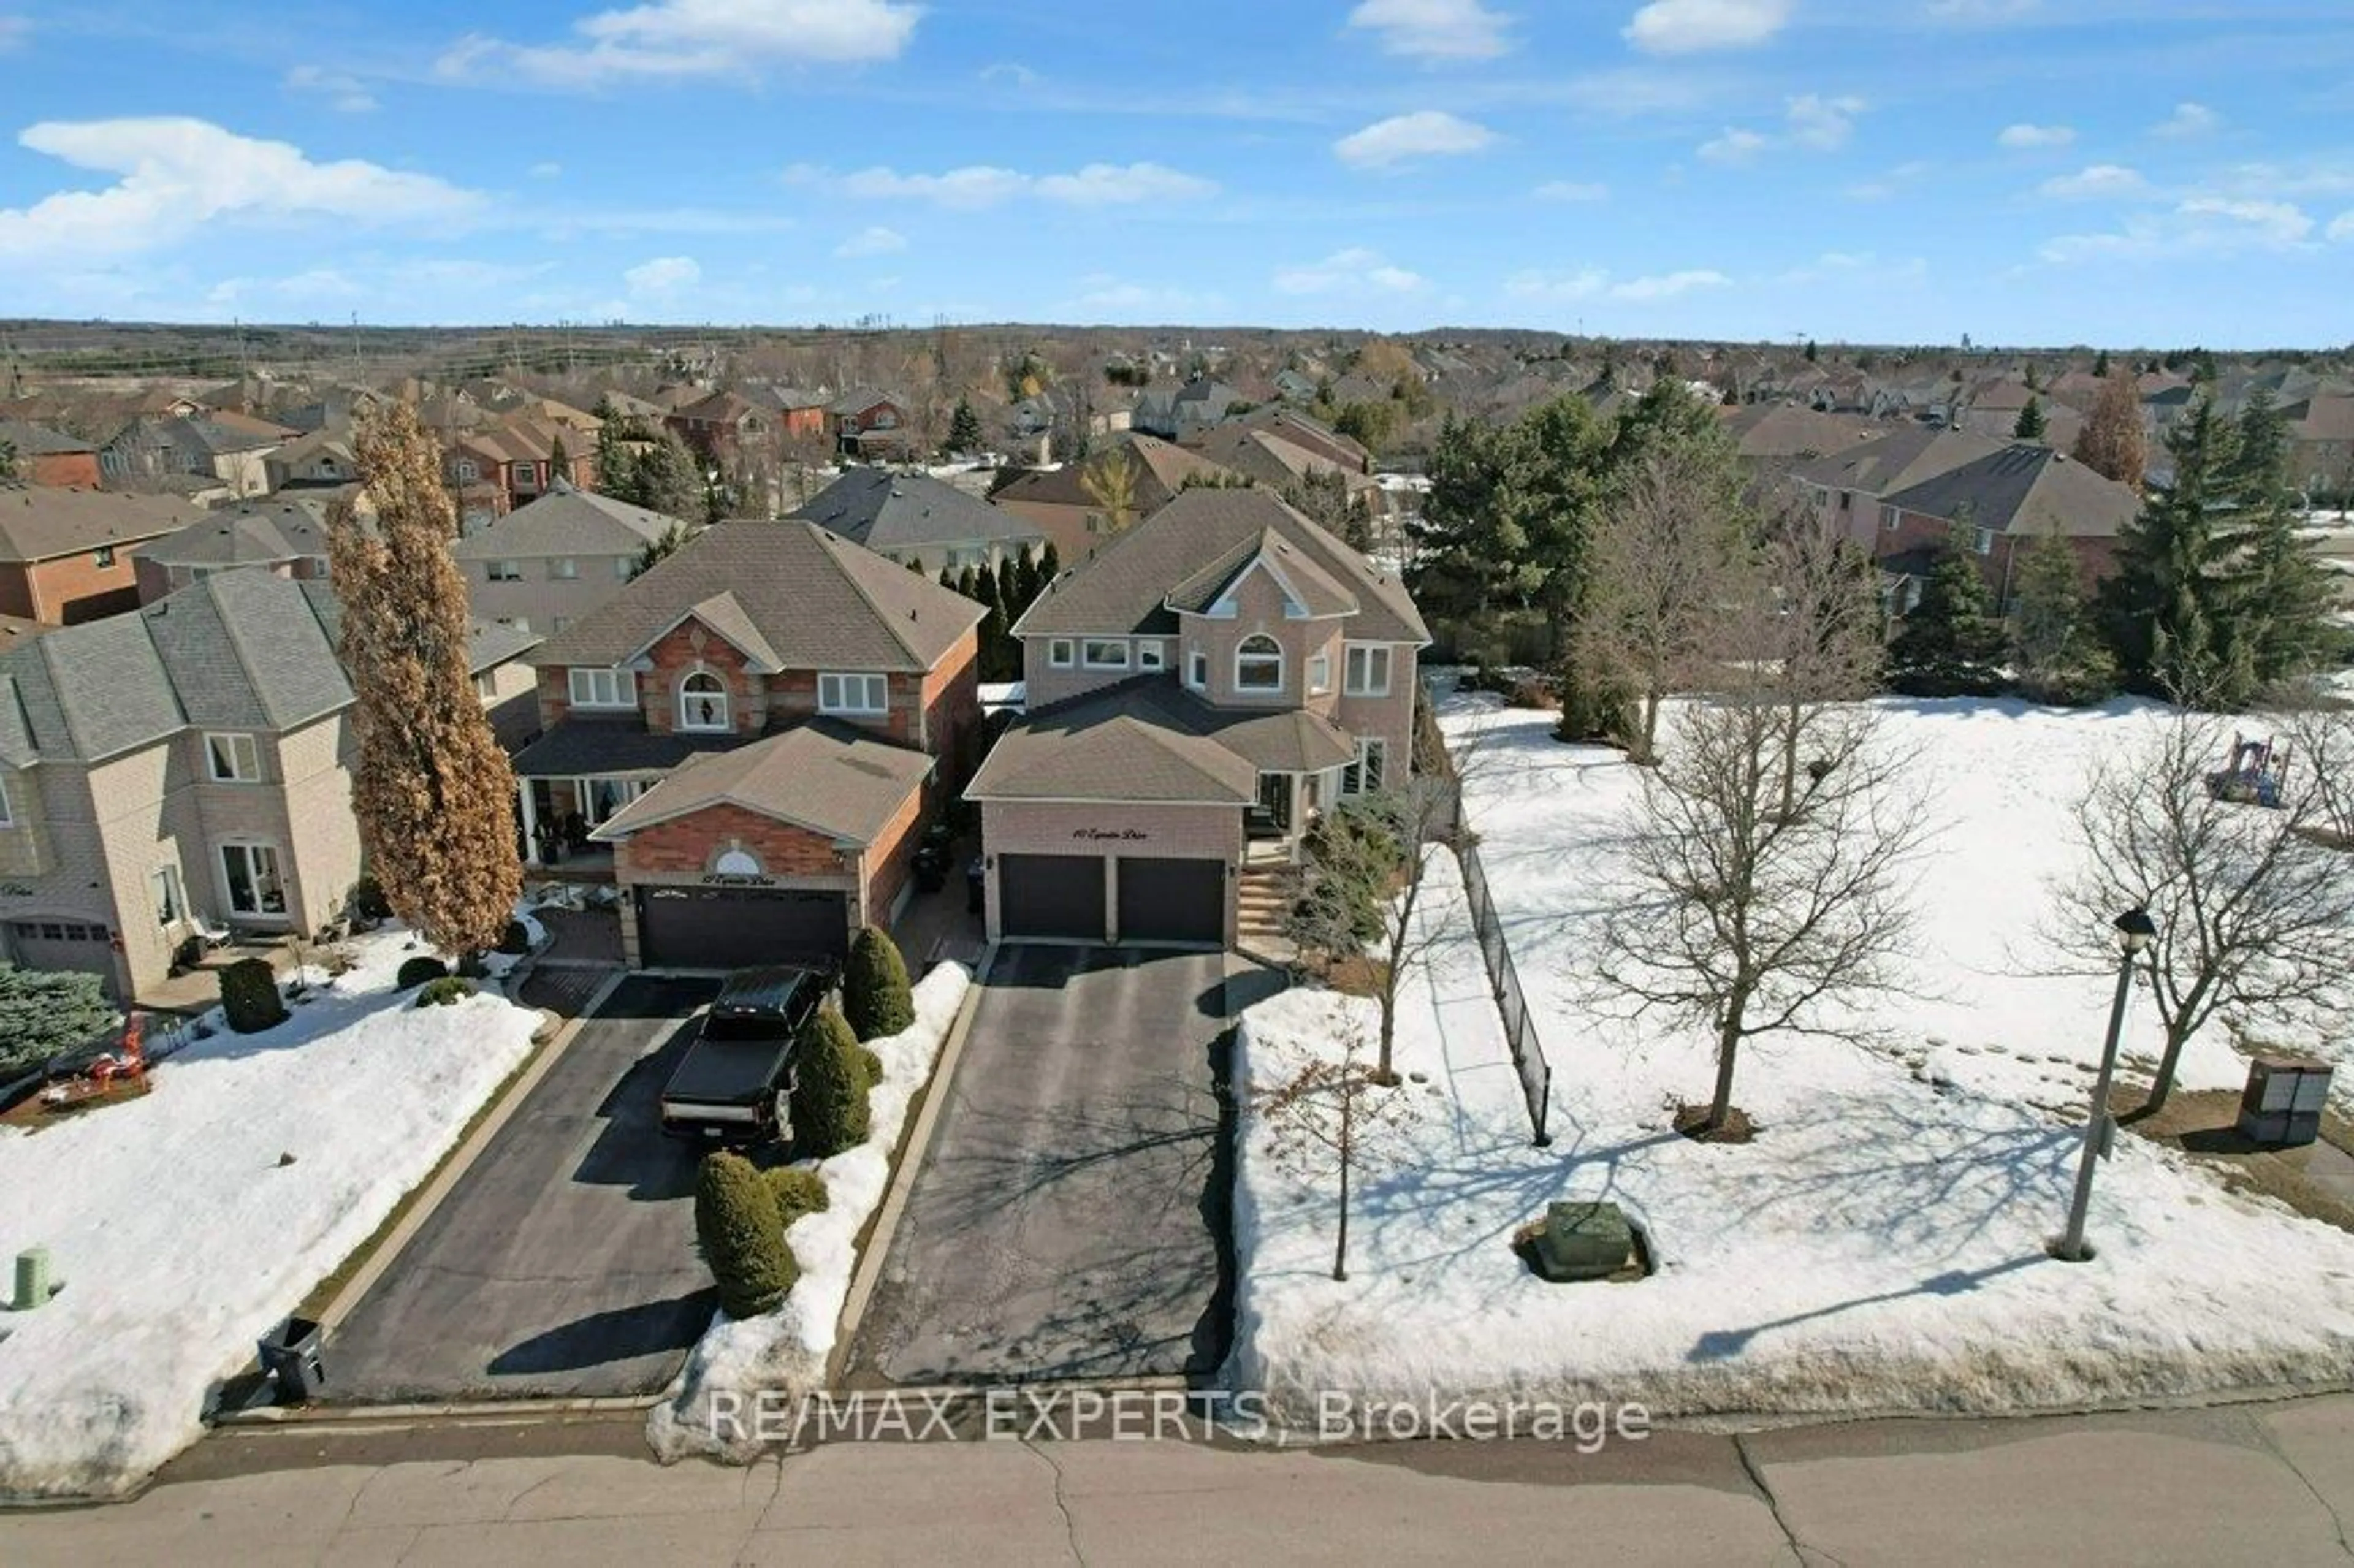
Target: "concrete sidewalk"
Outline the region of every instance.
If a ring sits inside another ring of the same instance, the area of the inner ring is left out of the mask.
[[[1282,1453],[1160,1443],[832,1445],[738,1470],[691,1463],[668,1470],[633,1456],[634,1423],[218,1436],[187,1456],[149,1494],[125,1506],[0,1517],[0,1559],[16,1566],[161,1561],[192,1564],[798,1563],[1182,1563],[1236,1561],[1591,1561],[1936,1564],[1987,1562],[2344,1563],[2354,1507],[2354,1396],[2205,1411],[1994,1422],[1887,1422],[1731,1437],[1670,1432],[1582,1457],[1568,1445],[1447,1443]]]

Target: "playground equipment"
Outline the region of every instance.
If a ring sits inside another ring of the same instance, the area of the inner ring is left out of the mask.
[[[2282,806],[2289,762],[2289,748],[2269,738],[2254,739],[2235,732],[2231,756],[2226,768],[2208,775],[2207,784],[2211,795],[2220,800],[2276,809]]]

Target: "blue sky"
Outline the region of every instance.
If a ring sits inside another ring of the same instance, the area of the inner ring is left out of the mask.
[[[1511,325],[1624,334],[1905,342],[2341,344],[2354,339],[2354,9],[2344,0],[1238,0],[1111,5],[1090,0],[410,0],[403,5],[0,0],[0,314],[255,321],[838,323],[859,317],[1363,327]]]

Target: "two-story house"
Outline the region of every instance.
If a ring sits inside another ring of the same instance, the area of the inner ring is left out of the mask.
[[[558,635],[612,599],[631,578],[645,550],[671,530],[691,534],[695,525],[663,514],[566,485],[546,493],[452,544],[452,556],[467,583],[472,614],[527,631]]]
[[[986,610],[922,576],[806,522],[737,521],[708,528],[536,652],[543,736],[515,758],[530,858],[594,870],[610,852],[630,960],[652,968],[725,969],[814,953],[840,955],[860,925],[888,923],[902,899],[923,821],[964,779],[978,735],[978,627]]]
[[[173,497],[0,484],[0,612],[53,624],[75,623],[117,613],[138,604],[134,551],[206,518],[205,509]]]
[[[1069,566],[1083,562],[1124,529],[1159,511],[1190,483],[1200,484],[1236,483],[1239,476],[1204,456],[1159,438],[1130,431],[1097,444],[1083,461],[1012,473],[990,498],[991,505],[1032,522],[1055,542],[1059,560]]]
[[[890,393],[861,388],[845,392],[829,406],[829,415],[832,418],[838,453],[863,461],[905,460],[915,456],[919,433],[912,429],[905,401]]]
[[[357,747],[351,723],[353,692],[335,654],[341,609],[325,585],[249,568],[217,573],[138,611],[52,631],[0,653],[0,937],[10,960],[29,968],[85,969],[105,976],[115,997],[129,1001],[167,977],[177,955],[209,928],[312,934],[343,917],[364,865],[350,796]],[[514,662],[533,641],[520,633],[476,626],[472,656],[477,695],[489,707],[529,689],[528,670]]]
[[[1248,859],[1288,864],[1313,819],[1331,803],[1401,780],[1411,768],[1418,656],[1429,635],[1403,583],[1262,489],[1188,490],[1051,586],[1012,630],[1023,641],[1029,713],[1000,739],[965,793],[981,808],[991,938],[1229,945],[1236,938],[1238,879]]]
[[[140,604],[152,604],[205,577],[243,567],[257,567],[297,580],[325,580],[329,568],[328,503],[313,496],[299,501],[274,499],[249,502],[208,514],[176,532],[142,545],[131,553]]]
[[[0,418],[0,451],[13,453],[13,472],[0,472],[0,481],[14,481],[38,486],[97,488],[102,482],[98,450],[94,444],[37,424]]]
[[[940,570],[994,569],[1002,559],[1018,558],[1024,550],[1042,556],[1048,536],[1037,524],[924,473],[860,465],[848,470],[793,514],[893,560],[936,576]]]
[[[286,441],[291,432],[267,422],[228,414],[135,420],[106,444],[100,453],[102,471],[111,480],[189,474],[217,480],[239,497],[266,494],[271,487],[266,460]]]

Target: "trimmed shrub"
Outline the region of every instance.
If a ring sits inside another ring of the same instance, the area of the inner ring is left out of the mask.
[[[869,1134],[870,1119],[864,1067],[857,1059],[858,1044],[844,1017],[830,1006],[817,1010],[805,1024],[796,1046],[797,1077],[790,1102],[795,1151],[799,1156],[822,1159],[862,1144]]]
[[[439,959],[429,955],[421,955],[403,960],[397,972],[396,979],[397,989],[406,990],[448,977],[450,973],[448,967]]]
[[[857,1057],[864,1074],[866,1085],[870,1091],[883,1082],[885,1075],[884,1065],[879,1054],[861,1044],[857,1049]]]
[[[414,1004],[420,1007],[451,1005],[476,994],[476,988],[467,980],[451,975],[427,981],[419,991]]]
[[[843,982],[843,1013],[860,1042],[898,1034],[915,1022],[910,984],[902,955],[890,937],[875,926],[863,927],[851,945]]]
[[[769,1170],[763,1173],[778,1208],[781,1228],[789,1228],[799,1218],[807,1213],[824,1212],[830,1205],[830,1194],[822,1177],[815,1171],[801,1167],[785,1167]]]
[[[706,1155],[699,1168],[695,1199],[695,1225],[699,1249],[717,1285],[720,1308],[729,1318],[743,1320],[775,1309],[798,1278],[798,1266],[784,1240],[776,1194],[769,1182],[744,1157],[726,1150]]]
[[[530,948],[529,928],[520,920],[510,920],[495,949],[500,955],[519,956],[527,953]]]
[[[219,971],[220,998],[229,1029],[241,1034],[270,1029],[289,1017],[271,967],[265,959],[250,959],[232,963]]]
[[[37,1064],[59,1052],[89,1044],[115,1026],[120,1015],[105,997],[101,977],[89,972],[29,970],[0,964],[0,1075]]]

